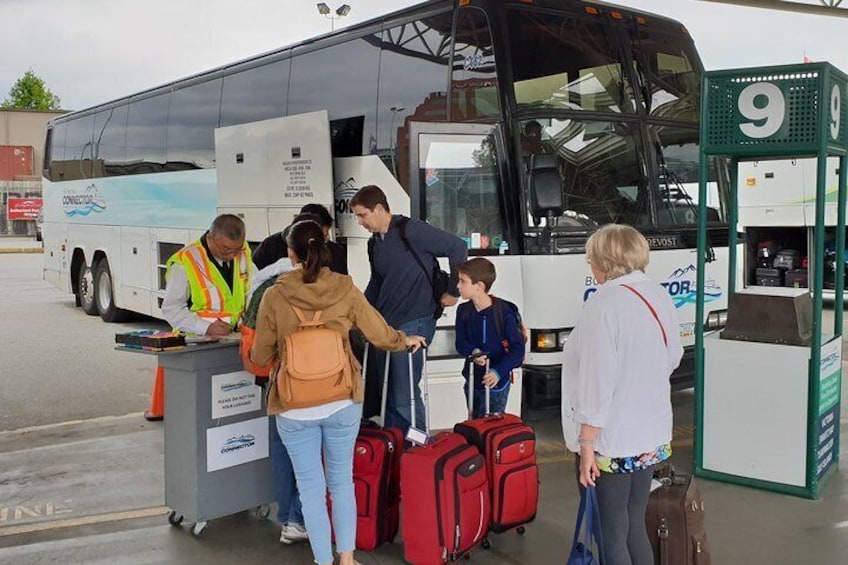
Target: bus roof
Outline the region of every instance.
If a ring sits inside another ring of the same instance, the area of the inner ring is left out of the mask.
[[[294,50],[308,52],[310,47],[319,43],[342,41],[372,29],[388,20],[402,20],[413,15],[420,16],[434,15],[447,11],[454,6],[456,0],[426,0],[420,3],[364,21],[338,31],[322,34],[291,44],[175,80],[84,109],[73,111],[49,121],[50,126],[55,122],[62,122],[103,109],[120,105],[127,102],[146,98],[163,91],[193,84],[224,74],[229,70],[238,67],[248,68],[265,64],[290,56]],[[667,17],[598,0],[578,0],[567,5],[563,0],[532,0],[519,3],[505,0],[504,4],[524,8],[534,7],[561,10],[566,7],[597,6],[605,11],[614,10],[630,15],[637,15],[651,18],[651,20],[679,26],[685,32],[685,27],[679,22]]]

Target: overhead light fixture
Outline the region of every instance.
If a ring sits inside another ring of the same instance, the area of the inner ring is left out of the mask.
[[[323,15],[329,15],[331,11],[330,7],[326,4],[326,3],[322,2],[317,4],[317,8],[320,14]]]
[[[343,17],[349,14],[351,10],[351,6],[347,4],[342,4],[336,11],[336,12],[339,17]]]

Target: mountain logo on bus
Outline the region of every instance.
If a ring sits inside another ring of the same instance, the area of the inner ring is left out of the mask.
[[[64,212],[67,217],[72,218],[78,216],[88,216],[94,213],[100,213],[106,210],[106,202],[96,184],[92,183],[81,192],[73,188],[66,189],[62,195],[61,205]]]
[[[680,308],[690,304],[695,304],[697,295],[697,269],[695,265],[691,264],[684,268],[677,268],[671,273],[665,281],[659,282],[669,293],[673,301],[676,308]],[[705,283],[704,293],[705,303],[711,302],[720,298],[724,292],[715,279],[707,279]]]
[[[697,292],[696,267],[691,264],[684,268],[677,268],[663,281],[658,282],[668,291],[676,308],[681,308],[688,305],[696,303]],[[705,303],[711,302],[720,298],[723,294],[723,290],[715,279],[707,279],[705,283]],[[587,277],[587,286],[583,296],[584,302],[598,290],[593,277]]]
[[[349,177],[348,179],[340,182],[335,185],[334,190],[335,212],[337,224],[343,215],[353,215],[349,203],[351,199],[359,189],[358,183],[354,177]]]

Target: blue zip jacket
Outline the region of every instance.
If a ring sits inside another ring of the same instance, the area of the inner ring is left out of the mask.
[[[512,370],[521,366],[524,360],[525,344],[516,312],[512,307],[502,303],[503,323],[503,335],[498,335],[494,306],[490,307],[478,312],[470,300],[458,305],[456,317],[456,336],[455,345],[458,353],[467,358],[476,348],[487,354],[490,361],[490,370],[498,374],[499,382],[493,391],[502,391],[510,384],[510,374]],[[474,376],[475,388],[482,388],[482,378],[485,373],[485,367],[466,362],[462,375],[468,380],[469,366],[474,366]],[[503,341],[507,342],[506,348]]]

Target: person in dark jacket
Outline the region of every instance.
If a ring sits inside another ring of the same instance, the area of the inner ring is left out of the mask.
[[[458,278],[457,267],[467,259],[467,247],[463,240],[422,221],[392,214],[385,194],[376,184],[362,187],[351,199],[350,206],[360,225],[373,234],[369,243],[371,265],[371,276],[365,292],[366,298],[384,317],[390,325],[410,335],[420,335],[431,341],[435,333],[437,309],[455,305],[458,299],[456,285]],[[413,391],[409,391],[410,385],[408,363],[405,352],[390,355],[389,383],[384,426],[401,428],[405,434],[412,422],[410,399],[414,391],[416,428],[425,429],[424,408],[419,387],[423,368],[423,354],[416,355],[413,364]],[[433,270],[439,257],[448,257],[451,272],[446,290],[436,303],[433,281]],[[383,362],[377,354],[368,364],[380,368]],[[401,225],[405,235],[406,244],[401,237]]]
[[[263,240],[253,253],[253,261],[259,271],[264,268],[287,256],[287,246],[285,240],[289,227],[280,232],[276,232]],[[333,226],[333,218],[325,206],[315,203],[303,205],[298,216],[293,220],[291,225],[302,219],[301,215],[308,214],[323,228],[325,238],[327,238]],[[348,274],[347,259],[345,249],[337,243],[326,239],[326,244],[331,254],[330,269],[340,274]]]
[[[489,413],[505,413],[511,382],[511,371],[523,364],[525,349],[520,317],[514,305],[488,294],[496,277],[495,266],[485,258],[474,258],[460,266],[458,287],[461,297],[467,300],[458,307],[456,318],[456,334],[455,345],[458,353],[468,359],[463,370],[466,381],[466,397],[473,367],[474,399],[474,411],[471,417],[478,418],[486,414],[485,389],[489,388],[490,400]],[[490,368],[486,372],[487,362]]]

